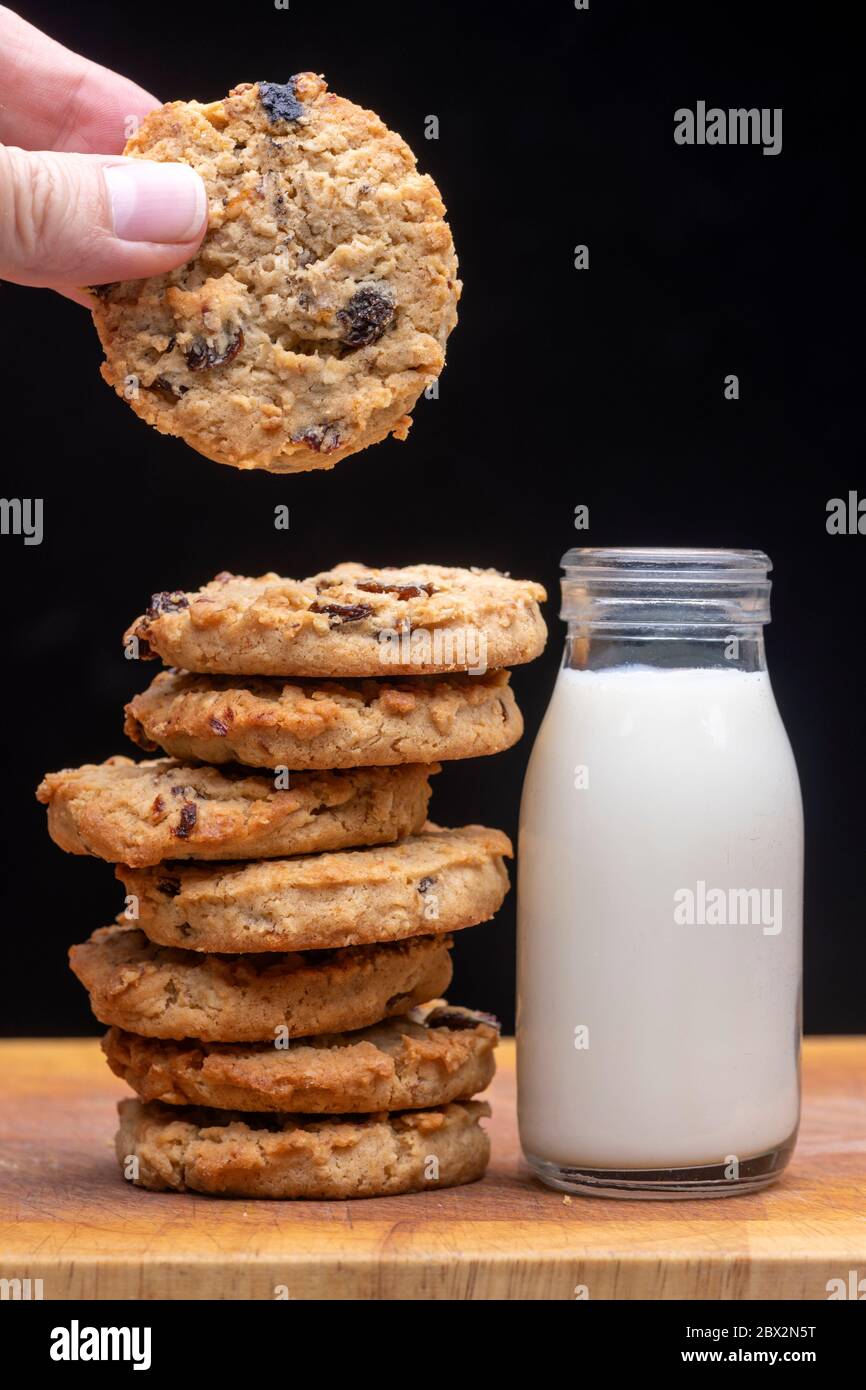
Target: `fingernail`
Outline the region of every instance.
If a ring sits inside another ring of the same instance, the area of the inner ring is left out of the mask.
[[[201,230],[207,211],[207,196],[201,177],[186,164],[131,160],[126,164],[109,166],[103,170],[111,208],[114,233],[117,238],[127,241],[164,243],[181,243],[194,240]]]

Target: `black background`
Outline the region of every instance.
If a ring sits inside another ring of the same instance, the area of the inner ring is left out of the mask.
[[[349,557],[376,565],[424,561],[495,566],[547,584],[552,638],[545,658],[513,675],[528,727],[523,744],[499,757],[449,765],[435,783],[434,816],[445,825],[480,820],[515,833],[522,771],[559,662],[558,557],[571,543],[756,546],[775,563],[774,621],[767,638],[770,668],[801,771],[807,818],[806,1027],[812,1032],[866,1029],[860,873],[863,855],[863,537],[827,536],[826,501],[864,483],[854,397],[859,384],[861,250],[850,205],[860,153],[852,123],[858,83],[853,42],[821,8],[751,3],[704,5],[532,3],[346,3],[294,0],[285,12],[262,0],[229,9],[156,0],[133,8],[91,1],[61,8],[42,0],[19,7],[24,16],[69,46],[125,73],[163,99],[221,97],[234,83],[320,69],[335,90],[373,109],[407,138],[447,201],[466,288],[437,402],[420,401],[408,442],[388,441],[325,472],[283,478],[222,467],[146,427],[99,379],[99,346],[85,311],[49,292],[1,286],[4,495],[45,497],[45,541],[38,548],[0,537],[0,617],[7,668],[0,690],[4,751],[3,926],[6,936],[1,1028],[8,1034],[96,1032],[84,993],[65,969],[65,947],[112,919],[122,900],[109,865],[64,855],[49,841],[32,791],[43,771],[124,752],[121,705],[154,674],[123,659],[119,635],[155,589],[194,588],[221,569],[305,575]],[[513,896],[496,921],[458,936],[455,998],[513,1019]],[[783,148],[774,158],[753,147],[681,148],[673,142],[673,112],[702,98],[710,105],[784,108]],[[274,505],[290,506],[291,531],[273,530]],[[590,271],[573,270],[574,244],[589,244]],[[590,506],[590,532],[573,531],[576,504]],[[741,400],[723,400],[723,378],[739,375]],[[424,140],[426,115],[440,117],[440,140]]]

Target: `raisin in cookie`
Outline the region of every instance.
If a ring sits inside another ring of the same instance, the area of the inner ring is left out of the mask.
[[[146,1188],[242,1197],[338,1199],[383,1196],[460,1185],[482,1177],[489,1160],[489,1139],[478,1122],[491,1114],[486,1102],[464,1101],[437,1108],[390,1114],[316,1118],[285,1114],[266,1116],[196,1108],[180,1109],[131,1099],[119,1102],[120,1126],[114,1147],[123,1173],[134,1172],[133,1183]]]
[[[323,952],[218,956],[156,946],[134,925],[115,925],[97,930],[89,940],[70,949],[70,967],[90,994],[91,1008],[100,1022],[150,1037],[233,1042],[272,1041],[282,1027],[293,1037],[360,1029],[435,998],[447,989],[451,976],[450,937],[418,937],[394,943]]]
[[[500,907],[510,885],[503,858],[513,852],[506,834],[476,825],[455,829],[431,828],[391,846],[225,865],[176,864],[137,869],[121,865],[116,873],[137,905],[137,923],[151,941],[195,951],[230,953],[332,949],[456,931],[490,919]]]
[[[490,1016],[438,1002],[356,1032],[301,1039],[281,1049],[268,1042],[247,1045],[158,1040],[111,1028],[101,1044],[112,1070],[134,1088],[142,1100],[249,1112],[352,1113],[424,1108],[466,1099],[486,1089],[494,1073],[498,1026]]]
[[[136,763],[120,755],[102,763],[47,774],[37,790],[37,798],[48,806],[49,835],[65,850],[135,867],[159,864],[163,860],[209,860],[264,859],[392,842],[423,828],[430,796],[429,776],[439,768],[421,765],[293,774],[285,790],[270,777],[230,765],[224,769],[190,765],[166,758]]]
[[[390,435],[405,439],[417,397],[440,374],[460,292],[455,252],[441,197],[432,178],[418,173],[412,150],[375,115],[330,92],[321,76],[302,72],[284,84],[242,83],[220,102],[173,102],[148,114],[124,151],[129,157],[189,163],[202,176],[209,199],[209,226],[197,256],[166,275],[99,287],[94,292],[93,315],[106,356],[102,375],[142,418],[165,434],[179,436],[206,457],[238,467],[290,472],[324,468]]]
[[[539,583],[516,580],[492,570],[472,570],[423,564],[407,569],[378,569],[347,562],[302,581],[285,579],[272,572],[254,579],[222,573],[198,591],[154,593],[148,609],[128,630],[123,641],[136,640],[141,657],[160,655],[167,664],[198,673],[315,677],[365,677],[484,671],[530,661],[543,651],[548,633],[538,605],[547,597]]]
[[[433,762],[492,754],[513,746],[523,733],[523,722],[505,671],[474,677],[459,674],[451,677],[341,682],[209,677],[166,670],[126,706],[124,730],[133,741],[149,751],[160,747],[177,759],[200,759],[213,764],[236,762],[255,767],[303,769],[334,769]]]

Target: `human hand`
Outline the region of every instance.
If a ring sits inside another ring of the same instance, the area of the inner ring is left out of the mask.
[[[200,176],[186,165],[124,158],[120,153],[133,124],[161,103],[129,80],[64,48],[5,7],[0,6],[0,237],[0,277],[19,284],[54,288],[86,306],[89,300],[82,287],[161,274],[193,257],[207,224],[207,196]]]

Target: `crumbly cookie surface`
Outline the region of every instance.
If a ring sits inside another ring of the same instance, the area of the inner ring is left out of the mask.
[[[61,849],[135,867],[155,865],[164,860],[205,860],[264,859],[390,842],[422,829],[430,796],[429,776],[438,768],[423,765],[293,774],[285,790],[271,777],[230,765],[224,769],[186,764],[165,757],[137,763],[118,755],[102,763],[47,774],[37,790],[37,798],[48,806],[48,831]]]
[[[403,1013],[446,992],[451,976],[450,937],[416,937],[405,941],[331,951],[220,956],[156,946],[135,926],[118,924],[97,930],[89,940],[70,949],[70,967],[89,993],[92,1010],[100,1022],[149,1037],[234,1042],[274,1041],[278,1029],[286,1028],[291,1038],[355,1030]]]
[[[139,869],[118,865],[117,875],[137,904],[137,923],[151,941],[204,952],[258,952],[329,949],[457,931],[490,919],[501,905],[510,885],[503,858],[512,854],[511,842],[503,832],[479,826],[445,829],[433,827],[390,846],[227,865],[168,864]]]
[[[353,1113],[423,1108],[468,1098],[487,1088],[494,1073],[498,1027],[488,1016],[438,1001],[357,1032],[300,1040],[283,1049],[267,1043],[246,1045],[156,1040],[111,1028],[102,1045],[111,1069],[130,1084],[142,1100],[177,1105],[198,1105],[250,1112]]]
[[[282,681],[271,678],[234,678],[163,671],[126,706],[125,733],[144,749],[162,748],[174,757],[218,764],[236,762],[255,767],[302,769],[337,769],[433,762],[492,754],[513,746],[523,733],[523,722],[510,686],[508,672],[496,671],[480,676],[420,677],[415,679],[339,681]]]
[[[437,1108],[389,1114],[319,1118],[290,1115],[266,1116],[198,1109],[181,1109],[126,1099],[119,1103],[120,1126],[114,1147],[123,1172],[129,1171],[129,1158],[137,1157],[135,1184],[154,1190],[193,1191],[218,1195],[275,1198],[356,1198],[388,1195],[454,1186],[481,1178],[489,1159],[489,1141],[479,1122],[491,1112],[486,1102],[464,1101]]]
[[[93,316],[106,356],[102,374],[143,420],[221,463],[289,472],[331,467],[341,459],[393,434],[403,440],[411,423],[409,412],[426,386],[440,374],[460,292],[455,251],[434,180],[417,172],[413,151],[374,114],[328,91],[324,79],[308,71],[282,84],[242,83],[216,103],[174,102],[148,114],[124,151],[130,157],[188,163],[203,177],[209,200],[208,230],[196,258],[166,275],[96,288]]]
[[[541,585],[493,572],[423,564],[407,568],[375,569],[352,561],[298,582],[269,573],[254,579],[223,573],[197,591],[154,593],[147,611],[132,624],[124,638],[136,637],[142,657],[157,654],[168,664],[199,673],[287,676],[383,677],[471,671],[476,673],[530,661],[542,652],[548,634],[538,606],[547,596]]]

